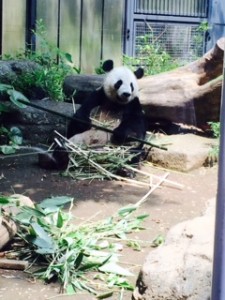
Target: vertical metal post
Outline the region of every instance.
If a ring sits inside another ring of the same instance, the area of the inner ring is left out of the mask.
[[[216,210],[215,232],[214,249],[213,270],[212,283],[211,300],[225,300],[225,77],[223,78],[222,101],[221,107],[220,122],[220,148],[219,159],[218,182]],[[225,75],[225,71],[223,68],[223,74]]]
[[[33,32],[31,31],[36,29],[36,7],[37,5],[36,0],[27,0],[26,3],[26,48],[30,49],[31,51],[35,51],[36,45],[35,36]]]
[[[2,55],[2,21],[3,7],[2,0],[0,0],[0,55]]]

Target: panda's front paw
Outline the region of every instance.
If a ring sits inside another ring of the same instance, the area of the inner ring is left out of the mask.
[[[71,121],[69,123],[67,131],[67,138],[70,138],[75,135],[86,131],[90,129],[91,129],[91,121],[89,117],[79,115],[75,115]]]
[[[117,128],[113,130],[113,134],[111,138],[111,142],[114,144],[120,145],[125,143],[127,140],[127,133],[126,135],[125,131],[121,131],[121,129],[119,128]]]

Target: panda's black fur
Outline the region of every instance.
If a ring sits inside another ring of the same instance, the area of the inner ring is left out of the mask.
[[[122,144],[129,141],[128,137],[130,136],[135,137],[140,139],[144,139],[146,134],[145,118],[141,106],[138,95],[138,88],[137,79],[140,79],[144,74],[143,68],[139,68],[134,72],[125,66],[114,68],[112,60],[108,60],[103,63],[102,69],[107,73],[105,77],[103,85],[88,96],[74,115],[73,119],[69,123],[67,131],[67,137],[68,139],[91,128],[90,114],[93,109],[98,106],[102,106],[110,102],[114,103],[115,106],[119,107],[122,112],[122,118],[118,127],[113,130],[113,134],[111,138],[112,143],[118,144]],[[69,156],[67,151],[62,147],[55,145],[55,148],[51,156],[41,155],[39,157],[39,166],[50,169],[59,169],[61,170],[66,169],[69,161]],[[136,148],[133,148],[133,152],[142,150],[143,143]],[[79,122],[79,120],[83,121],[85,122]]]
[[[125,66],[114,68],[112,60],[108,60],[103,63],[102,67],[105,72],[107,72],[103,85],[92,93],[86,98],[81,106],[74,115],[75,119],[70,121],[67,133],[67,138],[70,138],[75,135],[83,132],[91,128],[90,114],[95,107],[104,105],[108,102],[112,102],[117,106],[119,106],[122,112],[122,118],[118,127],[114,129],[111,141],[117,144],[124,144],[129,136],[138,137],[136,138],[144,139],[146,132],[145,120],[141,105],[139,100],[137,79],[140,79],[144,74],[142,67],[133,72]],[[88,124],[80,123],[77,119],[85,121]]]

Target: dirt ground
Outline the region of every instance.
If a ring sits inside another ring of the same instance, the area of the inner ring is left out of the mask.
[[[70,179],[62,177],[57,173],[43,170],[35,166],[36,156],[20,157],[0,159],[0,194],[11,194],[15,193],[27,195],[35,202],[40,201],[47,197],[53,196],[66,195],[73,196],[75,200],[75,205],[73,210],[73,214],[85,220],[98,213],[98,218],[103,218],[113,214],[120,208],[131,203],[135,203],[143,197],[147,192],[147,188],[143,188],[136,187],[120,182],[111,181],[76,182]],[[151,251],[150,242],[159,234],[165,235],[169,228],[177,223],[194,217],[200,215],[205,208],[209,199],[215,198],[217,186],[217,166],[210,168],[202,168],[193,171],[187,174],[169,171],[168,179],[183,185],[183,189],[179,189],[165,183],[151,194],[147,201],[140,207],[140,213],[148,213],[150,216],[144,224],[147,229],[135,234],[135,238],[142,240],[149,241],[149,246],[144,246],[141,251],[136,251],[125,247],[122,252],[122,261],[129,265],[131,270],[136,276],[130,280],[134,284],[139,271],[147,254]],[[58,295],[58,284],[45,285],[41,282],[31,280],[27,275],[22,272],[17,271],[0,270],[0,299],[14,299],[16,295],[17,300],[31,299],[35,300],[50,299],[83,299],[87,300],[94,299],[91,295],[63,296]],[[149,173],[156,173],[161,177],[166,171],[158,168],[147,167]],[[123,299],[131,299],[131,292],[125,292]],[[120,299],[117,294],[110,299]]]

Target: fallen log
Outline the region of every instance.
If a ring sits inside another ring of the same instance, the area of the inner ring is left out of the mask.
[[[24,271],[28,266],[28,261],[24,261],[11,259],[2,259],[1,257],[0,262],[0,269],[7,269],[16,270],[20,270]]]
[[[13,221],[6,218],[0,218],[0,249],[1,249],[13,238],[16,233],[17,229],[16,225]]]
[[[220,38],[214,48],[207,53],[201,58],[183,67],[167,72],[152,76],[147,76],[139,81],[141,103],[148,117],[153,118],[164,119],[173,122],[200,126],[200,127],[210,121],[219,121],[222,80],[224,50],[225,38]]]
[[[220,111],[220,105],[222,81],[223,61],[225,38],[221,38],[217,42],[214,48],[212,49],[199,59],[189,64],[171,71],[151,76],[146,76],[139,81],[140,93],[140,99],[147,116],[150,120],[161,120],[198,126],[202,127],[210,121],[219,121]],[[83,98],[89,93],[101,85],[103,81],[104,76],[98,75],[72,75],[67,77],[64,82],[64,91],[68,97],[72,95],[77,103],[81,103]]]
[[[2,217],[0,214],[0,250],[4,248],[5,245],[13,239],[17,231],[17,227],[15,223],[9,216],[13,215],[15,216],[19,211],[20,213],[20,207],[26,205],[24,206],[34,207],[34,205],[32,201],[27,197],[23,195],[18,194],[14,194],[9,197],[15,204],[14,205],[4,206],[4,214]]]

